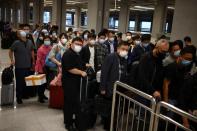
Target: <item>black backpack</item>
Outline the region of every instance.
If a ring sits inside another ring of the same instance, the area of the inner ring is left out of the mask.
[[[2,73],[2,80],[1,80],[3,85],[8,85],[12,83],[13,81],[14,75],[13,70],[13,66],[12,66],[5,68]]]

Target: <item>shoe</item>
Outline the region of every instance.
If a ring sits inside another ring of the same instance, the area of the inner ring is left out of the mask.
[[[42,103],[46,103],[45,102],[43,98],[39,98],[38,101],[38,102]]]
[[[22,99],[17,99],[17,104],[23,104],[23,103]]]
[[[48,96],[47,98],[44,94],[43,98],[44,100],[48,100]]]

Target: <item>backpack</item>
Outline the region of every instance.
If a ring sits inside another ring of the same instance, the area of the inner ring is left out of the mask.
[[[3,85],[8,85],[12,83],[13,82],[14,74],[13,70],[13,66],[12,66],[5,68],[2,73],[2,80],[1,80]]]

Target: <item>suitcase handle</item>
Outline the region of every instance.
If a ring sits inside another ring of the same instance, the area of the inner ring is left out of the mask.
[[[80,103],[82,100],[82,93],[83,81],[83,77],[81,77],[80,84]],[[86,80],[85,93],[85,99],[87,99],[87,98],[88,92],[87,94],[88,86],[88,76],[86,76]]]

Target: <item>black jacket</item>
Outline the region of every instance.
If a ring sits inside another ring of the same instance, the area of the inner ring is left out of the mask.
[[[118,54],[117,53],[113,53],[109,55],[108,55],[105,60],[102,67],[101,72],[101,85],[100,83],[101,90],[105,90],[106,91],[106,95],[110,97],[111,95],[112,97],[113,91],[113,86],[116,81],[119,80],[119,63],[121,62],[125,67],[123,73],[124,71],[124,75],[121,76],[121,81],[124,82],[126,81],[127,62],[127,60],[123,58],[120,58]]]
[[[158,59],[154,57],[152,52],[150,52],[145,54],[144,54],[140,60],[139,64],[138,77],[137,75],[138,79],[137,85],[140,90],[151,95],[156,91],[161,91],[163,86],[164,72],[164,70],[162,64],[162,60],[158,60]]]
[[[106,40],[104,44],[107,46],[108,50],[108,54],[112,53],[111,52],[110,48],[110,44],[109,40]],[[114,48],[114,52],[118,51],[117,50],[117,48],[118,44],[117,41],[114,41],[114,45],[113,43]]]
[[[84,65],[88,63],[89,63],[90,58],[91,54],[90,53],[89,46],[87,45],[83,47],[81,53],[80,51],[80,55],[82,59]],[[97,56],[96,58],[97,54],[96,47],[94,47],[94,68],[96,73],[98,70],[98,69]]]

